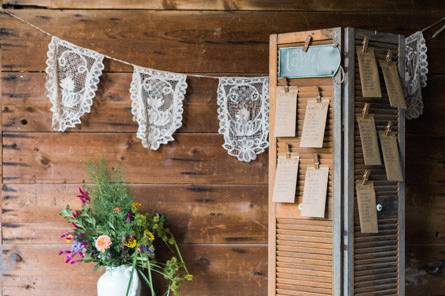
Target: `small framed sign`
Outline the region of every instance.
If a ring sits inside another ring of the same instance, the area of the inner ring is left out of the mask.
[[[279,78],[287,77],[292,78],[328,77],[333,77],[337,72],[340,66],[341,60],[340,52],[338,47],[334,45],[312,45],[308,47],[307,51],[304,51],[304,47],[284,47],[279,49],[279,67],[278,74]]]

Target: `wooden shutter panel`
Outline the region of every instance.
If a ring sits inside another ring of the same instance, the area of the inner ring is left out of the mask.
[[[394,131],[398,134],[399,146],[403,165],[404,157],[404,140],[405,136],[404,121],[404,112],[389,105],[385,84],[380,70],[380,80],[383,98],[363,98],[362,95],[358,65],[356,57],[355,46],[361,46],[364,36],[369,37],[369,46],[375,48],[376,59],[385,59],[388,48],[399,54],[398,64],[400,73],[404,73],[404,36],[347,28],[344,41],[347,45],[345,52],[347,78],[345,85],[345,180],[351,180],[345,184],[345,243],[347,247],[345,255],[345,295],[404,295],[404,183],[391,182],[387,181],[384,166],[372,167],[371,181],[374,181],[377,204],[382,204],[382,211],[378,213],[378,224],[379,232],[375,234],[367,234],[361,233],[360,229],[354,180],[361,180],[365,169],[362,152],[359,132],[355,118],[361,115],[365,102],[371,103],[370,113],[374,114],[377,130],[384,130],[390,119],[395,125]]]
[[[270,128],[269,172],[269,295],[340,295],[341,273],[341,218],[340,214],[341,208],[341,108],[340,85],[336,84],[332,78],[312,78],[290,79],[290,85],[299,86],[297,113],[297,136],[293,138],[275,138],[273,129],[275,121],[275,93],[277,85],[284,84],[277,80],[278,48],[283,47],[303,46],[307,35],[312,35],[311,45],[340,43],[340,29],[330,29],[286,34],[272,35],[270,42]],[[313,154],[319,153],[321,165],[329,166],[329,177],[326,212],[325,219],[319,219],[302,217],[297,205],[302,202],[304,180],[306,168],[314,165]],[[318,96],[317,87],[320,88],[322,96],[331,97],[323,148],[319,149],[305,148],[300,148],[299,143],[307,100]],[[287,152],[287,144],[292,144],[292,151],[297,153],[300,157],[300,163],[295,204],[272,203],[272,196],[277,156]]]

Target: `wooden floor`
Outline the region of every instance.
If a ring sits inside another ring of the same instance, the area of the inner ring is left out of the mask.
[[[121,161],[133,193],[143,202],[145,208],[157,208],[169,215],[184,247],[185,254],[196,280],[184,286],[183,295],[204,296],[259,296],[267,294],[267,154],[250,164],[244,164],[229,156],[222,147],[223,139],[217,134],[216,95],[216,80],[192,78],[185,104],[185,123],[175,136],[177,140],[156,152],[145,150],[135,136],[136,125],[132,122],[128,89],[131,77],[131,67],[108,61],[92,113],[85,118],[82,125],[65,134],[56,133],[51,130],[49,103],[44,94],[44,71],[48,37],[2,14],[0,18],[0,34],[2,65],[1,95],[2,157],[2,247],[5,257],[2,296],[43,295],[48,296],[95,295],[95,281],[98,274],[92,274],[90,266],[66,266],[57,254],[62,245],[57,236],[68,226],[56,216],[58,209],[67,203],[74,203],[77,185],[84,179],[84,164],[86,160],[103,157],[113,162]],[[3,0],[3,4],[25,19],[69,41],[144,66],[173,71],[224,75],[249,74],[267,74],[269,34],[342,26],[349,26],[382,31],[410,34],[445,15],[445,2],[440,0],[359,0],[355,1],[323,0],[292,1],[180,0],[127,1],[107,0],[76,1],[72,0]],[[441,270],[445,257],[445,59],[445,32],[436,39],[428,39],[430,71],[428,86],[424,91],[425,111],[421,119],[407,122],[407,295],[443,295],[445,287],[445,270]]]

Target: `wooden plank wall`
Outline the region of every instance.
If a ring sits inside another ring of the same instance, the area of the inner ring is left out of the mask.
[[[88,266],[65,266],[56,251],[62,246],[57,236],[66,226],[56,215],[57,209],[72,201],[77,186],[84,178],[84,160],[103,157],[113,162],[121,161],[134,194],[143,201],[146,208],[155,207],[167,213],[173,222],[196,280],[184,287],[184,295],[207,295],[254,296],[267,294],[267,154],[251,164],[244,164],[227,155],[221,146],[222,138],[217,132],[215,80],[190,78],[189,92],[185,104],[185,124],[176,135],[176,141],[155,152],[144,150],[135,136],[136,125],[131,120],[128,88],[132,70],[124,65],[108,61],[92,114],[85,117],[82,126],[64,134],[51,132],[49,105],[44,93],[44,68],[48,37],[2,14],[0,18],[0,32],[2,63],[1,115],[2,133],[2,247],[5,260],[2,292],[3,296],[46,295],[94,295],[95,277]],[[367,29],[409,34],[445,15],[445,3],[440,0],[360,0],[354,1],[310,0],[306,1],[214,0],[180,0],[128,1],[106,0],[77,1],[67,0],[3,0],[4,4],[20,16],[65,39],[140,65],[166,70],[194,73],[225,74],[262,74],[268,71],[268,34],[341,26],[352,26]],[[437,268],[445,257],[445,176],[444,167],[445,127],[443,120],[445,109],[445,70],[444,66],[445,32],[438,39],[428,40],[429,50],[430,74],[425,96],[425,113],[421,119],[407,122],[407,289],[409,295],[440,295],[445,287],[443,271]]]

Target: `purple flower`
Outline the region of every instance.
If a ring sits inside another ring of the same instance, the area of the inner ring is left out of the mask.
[[[61,250],[58,255],[61,255],[66,254],[65,263],[70,264],[74,264],[82,261],[82,260],[85,256],[85,249],[86,243],[84,242],[74,241],[71,246],[71,250]],[[76,255],[80,257],[80,259],[76,259]]]
[[[126,216],[125,220],[128,222],[129,222],[134,218],[134,214],[130,211],[129,211]]]
[[[79,187],[79,194],[76,196],[81,200],[82,204],[84,204],[90,201],[89,193],[81,187]]]

